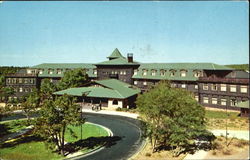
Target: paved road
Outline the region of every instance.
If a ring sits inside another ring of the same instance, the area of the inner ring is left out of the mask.
[[[115,144],[109,147],[106,147],[98,152],[88,156],[75,158],[73,159],[86,160],[118,160],[127,159],[131,157],[132,155],[136,153],[141,146],[143,142],[141,138],[141,132],[139,128],[138,129],[139,124],[140,123],[136,120],[129,118],[118,116],[110,115],[106,115],[85,113],[86,121],[102,125],[110,129],[113,133],[115,137],[120,137],[121,139],[116,141]]]

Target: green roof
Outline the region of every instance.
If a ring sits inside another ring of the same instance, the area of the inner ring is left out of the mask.
[[[135,62],[128,62],[127,58],[121,57],[119,58],[118,58],[102,62],[101,62],[95,65],[141,65],[139,63],[134,61]]]
[[[245,102],[241,102],[236,105],[236,107],[243,108],[249,108],[249,101],[243,101]]]
[[[219,65],[212,63],[141,63],[139,69],[138,67],[138,71],[137,75],[133,75],[132,78],[137,79],[150,79],[161,80],[166,79],[171,80],[190,81],[197,81],[199,77],[195,77],[193,71],[195,70],[199,71],[206,70],[233,70],[233,69],[220,65]],[[181,70],[187,70],[186,75],[185,77],[181,77]],[[170,72],[171,70],[175,70],[175,74],[172,78],[170,75]],[[165,75],[160,75],[161,70],[166,70]],[[143,70],[147,70],[147,75],[144,76],[143,74]],[[156,70],[156,72],[154,76],[150,73],[152,73],[152,70]]]
[[[130,89],[131,85],[127,84],[115,79],[110,79],[108,80],[96,81],[96,83],[101,85],[105,87],[85,87],[75,88],[71,88],[64,90],[56,92],[53,94],[60,95],[66,94],[70,95],[77,96],[82,96],[84,95],[88,97],[108,98],[111,98],[124,99],[137,94],[141,92],[140,91],[138,88],[131,88]]]
[[[92,64],[84,63],[45,63],[37,65],[36,65],[30,68],[41,69],[43,69],[43,73],[42,74],[38,74],[39,77],[63,77],[64,73],[67,69],[70,69],[83,68],[87,70],[87,73],[89,77],[97,77],[97,75],[95,75],[93,70],[97,67]],[[57,69],[61,69],[62,73],[60,74],[58,74],[56,73]],[[52,74],[49,74],[48,71],[50,69],[52,70]]]
[[[120,52],[116,47],[115,49],[110,56],[106,57],[109,58],[124,58]]]

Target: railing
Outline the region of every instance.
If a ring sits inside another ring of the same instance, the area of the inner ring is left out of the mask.
[[[229,78],[221,78],[215,77],[217,78],[207,77],[201,77],[200,76],[199,81],[215,82],[232,83],[240,83],[249,84],[249,79],[243,79]]]

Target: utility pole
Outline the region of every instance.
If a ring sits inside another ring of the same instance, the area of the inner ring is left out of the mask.
[[[81,107],[81,121],[82,119],[82,111],[84,103],[84,97],[83,99],[83,103]],[[81,141],[82,139],[82,123],[81,125]]]
[[[227,104],[226,107],[226,148],[227,146],[227,138],[228,140],[227,136],[228,136],[227,123],[228,116],[227,109]]]

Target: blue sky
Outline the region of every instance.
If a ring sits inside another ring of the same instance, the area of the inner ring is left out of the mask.
[[[237,64],[248,63],[249,55],[249,16],[248,2],[211,1],[207,2],[188,1],[182,2],[123,2],[119,1],[113,2],[108,1],[84,2],[30,2],[6,2],[0,3],[0,66],[8,65],[21,66],[30,66],[42,63],[96,63],[106,60],[106,58],[116,47],[120,50],[124,56],[128,53],[134,53],[134,58],[140,62],[157,62],[161,63],[176,62],[211,62],[221,64]]]

